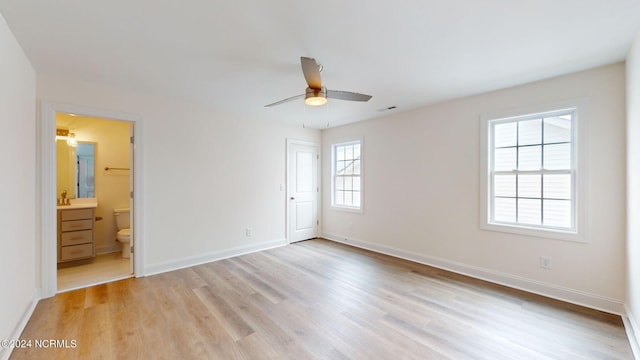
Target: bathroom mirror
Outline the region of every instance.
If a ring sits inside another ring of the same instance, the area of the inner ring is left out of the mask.
[[[57,193],[59,198],[63,191],[67,191],[67,198],[90,198],[95,197],[94,186],[94,173],[95,143],[78,141],[76,148],[68,145],[66,140],[56,140],[57,162]]]

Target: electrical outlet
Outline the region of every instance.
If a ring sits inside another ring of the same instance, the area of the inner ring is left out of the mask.
[[[246,228],[246,237],[252,237],[253,233],[253,229],[251,228]]]
[[[546,269],[548,270],[552,268],[552,261],[550,257],[546,256],[541,256],[540,259],[540,268]]]

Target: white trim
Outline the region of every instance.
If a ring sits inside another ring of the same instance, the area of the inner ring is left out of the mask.
[[[288,245],[287,239],[283,238],[255,244],[237,247],[208,253],[200,255],[186,257],[161,263],[151,264],[145,268],[145,274],[148,276],[195,266],[220,260],[275,248]]]
[[[553,239],[584,243],[588,243],[588,209],[587,196],[589,192],[588,185],[588,131],[589,115],[587,99],[581,98],[567,100],[555,103],[540,105],[536,105],[483,114],[480,117],[480,187],[479,191],[480,201],[480,211],[479,227],[483,230],[512,233],[549,239]],[[488,159],[490,154],[489,123],[496,120],[521,118],[536,114],[541,114],[557,112],[570,109],[575,109],[575,134],[572,142],[574,147],[575,190],[575,211],[576,231],[565,231],[548,228],[493,223],[489,223],[489,200],[488,195],[490,180],[489,163]]]
[[[551,298],[586,307],[619,315],[624,314],[624,305],[622,301],[590,293],[542,282],[518,276],[469,265],[462,263],[407,251],[383,245],[373,243],[335,234],[323,233],[322,237],[329,240],[400,258],[479,279]]]
[[[287,138],[286,140],[286,144],[288,145],[292,144],[301,145],[307,146],[320,147],[320,145],[319,143],[310,141],[302,140]]]
[[[40,298],[40,297],[36,290],[32,300],[25,310],[20,318],[20,320],[14,329],[10,336],[2,340],[16,340],[21,339],[21,336],[38,303]],[[13,348],[0,347],[0,360],[7,360],[10,358]]]
[[[109,245],[104,247],[96,248],[96,256],[99,255],[114,253],[121,252],[121,246],[117,244],[113,245]]]
[[[55,167],[56,162],[55,133],[55,106],[47,103],[42,103],[40,109],[40,119],[37,133],[40,137],[37,142],[38,149],[37,161],[40,171],[37,179],[39,192],[37,201],[39,212],[39,247],[40,259],[39,270],[40,284],[39,292],[43,298],[51,297],[55,295],[57,288],[57,263],[56,206]]]
[[[134,145],[133,173],[134,178],[133,183],[134,196],[133,197],[133,230],[134,248],[133,257],[134,265],[133,272],[135,277],[141,277],[145,276],[144,270],[145,268],[145,247],[146,243],[144,233],[144,185],[144,175],[143,166],[144,150],[143,146],[144,142],[144,121],[140,118],[136,119],[133,124]]]
[[[93,117],[133,122],[135,136],[134,143],[134,187],[136,191],[134,197],[134,228],[136,232],[136,244],[134,258],[136,276],[143,276],[144,262],[143,195],[143,178],[142,163],[143,155],[142,120],[139,116],[106,110],[90,108],[81,106],[42,101],[39,108],[40,112],[37,127],[38,140],[37,163],[39,169],[37,203],[40,210],[38,215],[39,229],[38,238],[40,261],[39,268],[40,286],[39,291],[42,297],[46,298],[54,296],[57,291],[57,270],[56,201],[55,175],[56,151],[55,140],[56,120],[56,112],[69,113]]]
[[[625,328],[626,333],[629,340],[630,345],[635,358],[640,360],[640,324],[636,321],[627,303],[625,306],[625,313],[622,318]]]

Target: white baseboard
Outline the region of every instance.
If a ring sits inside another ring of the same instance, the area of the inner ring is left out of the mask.
[[[109,253],[121,252],[122,250],[120,245],[116,244],[116,245],[107,246],[99,248],[96,248],[96,255],[108,254]]]
[[[627,305],[625,308],[625,313],[622,317],[627,335],[635,358],[640,359],[640,325],[630,310]]]
[[[322,237],[329,240],[400,258],[427,265],[513,288],[598,310],[620,315],[624,314],[624,303],[618,300],[560,286],[522,277],[439,258],[407,251],[387,246],[350,238],[349,236],[344,236],[323,232]]]
[[[224,259],[283,246],[288,244],[287,240],[283,238],[246,246],[244,246],[218,251],[196,256],[187,257],[163,263],[151,264],[145,267],[144,274],[148,276],[189,267]]]
[[[20,319],[20,320],[12,333],[9,338],[3,340],[16,340],[21,339],[21,335],[24,330],[36,307],[40,299],[38,291],[35,291],[34,295],[32,300],[25,310]],[[0,347],[0,360],[8,360],[14,348],[10,348]]]

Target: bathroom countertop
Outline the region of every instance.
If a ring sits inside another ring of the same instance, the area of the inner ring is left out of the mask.
[[[77,198],[75,199],[70,199],[70,205],[57,206],[57,209],[60,210],[79,209],[86,208],[94,208],[98,207],[97,198]]]

